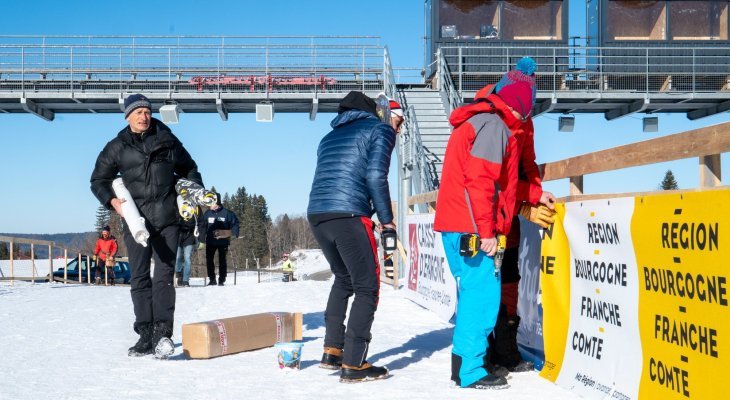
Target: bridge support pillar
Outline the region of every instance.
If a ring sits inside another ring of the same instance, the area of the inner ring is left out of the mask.
[[[33,114],[47,121],[53,121],[55,117],[55,113],[48,109],[44,108],[33,101],[28,99],[24,97],[21,97],[20,102],[22,106],[25,111]]]
[[[309,117],[310,121],[315,121],[318,110],[318,97],[317,99],[316,97],[312,99],[312,105],[310,110]]]
[[[218,98],[216,100],[216,108],[218,113],[220,117],[223,121],[227,121],[228,119],[228,112],[222,99]]]

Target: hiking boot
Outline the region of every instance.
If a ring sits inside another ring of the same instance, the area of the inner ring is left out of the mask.
[[[374,366],[366,361],[359,367],[350,366],[342,364],[340,382],[345,383],[355,383],[368,381],[388,378],[390,376],[387,368]]]
[[[182,284],[183,287],[190,287],[189,281],[183,281]]]
[[[177,278],[176,283],[176,287],[182,287],[183,285],[183,278],[180,274]]]
[[[218,283],[218,286],[224,286],[224,281],[223,283],[222,281]]]
[[[507,380],[503,377],[499,377],[495,375],[490,374],[478,380],[470,385],[466,386],[466,388],[483,389],[505,389],[509,387]]]
[[[342,364],[342,350],[337,348],[329,347],[324,347],[324,351],[320,365],[320,368],[335,370],[341,369]]]
[[[138,357],[154,353],[153,352],[154,346],[152,341],[153,339],[153,331],[152,324],[146,323],[148,324],[141,324],[135,329],[140,336],[139,340],[137,342],[134,346],[130,347],[128,351],[128,356],[133,357]]]
[[[174,353],[174,343],[171,341],[172,329],[171,323],[163,322],[155,322],[153,330],[152,342],[154,346],[154,350],[155,358],[160,359],[165,359]]]
[[[209,286],[216,286],[217,284],[217,282],[215,281],[208,281],[210,282],[206,285]]]

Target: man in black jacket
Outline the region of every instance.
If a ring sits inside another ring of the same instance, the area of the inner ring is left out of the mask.
[[[134,329],[140,336],[138,342],[129,349],[129,356],[139,356],[154,353],[157,358],[166,358],[174,352],[174,346],[171,340],[175,306],[175,290],[173,284],[174,268],[178,237],[177,212],[175,185],[176,180],[183,177],[203,185],[196,164],[182,144],[162,122],[151,117],[151,102],[139,93],[125,99],[125,117],[129,125],[120,131],[100,152],[90,179],[92,192],[105,207],[114,209],[124,217],[121,205],[123,201],[116,197],[111,182],[120,174],[150,234],[147,246],[136,243],[126,223],[124,230],[132,276],[131,283],[131,294],[135,316]],[[150,276],[150,261],[154,257],[154,278]]]
[[[201,223],[201,227],[204,234],[205,240],[207,271],[209,279],[208,286],[216,285],[216,281],[214,259],[216,251],[218,252],[219,266],[219,277],[217,281],[217,286],[223,286],[225,282],[227,274],[227,265],[226,256],[231,237],[238,237],[239,233],[239,222],[237,216],[231,211],[222,206],[220,193],[216,193],[217,201],[203,216]]]

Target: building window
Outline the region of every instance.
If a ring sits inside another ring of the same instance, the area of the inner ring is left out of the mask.
[[[628,41],[666,40],[666,1],[649,1],[617,0],[615,1],[608,1],[607,24],[607,40]]]
[[[502,15],[502,38],[505,40],[526,40],[530,41],[541,40],[560,40],[563,38],[562,25],[562,1],[536,0],[520,0],[518,1],[504,1]]]
[[[499,38],[499,0],[443,0],[440,1],[439,16],[439,34],[442,39],[494,39]]]
[[[669,4],[669,14],[670,40],[728,40],[728,1],[671,1]]]

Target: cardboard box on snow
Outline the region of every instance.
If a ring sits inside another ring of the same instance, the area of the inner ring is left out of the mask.
[[[189,357],[196,359],[204,359],[272,346],[276,343],[302,339],[302,313],[271,312],[195,323],[183,324],[182,331],[183,353]]]

